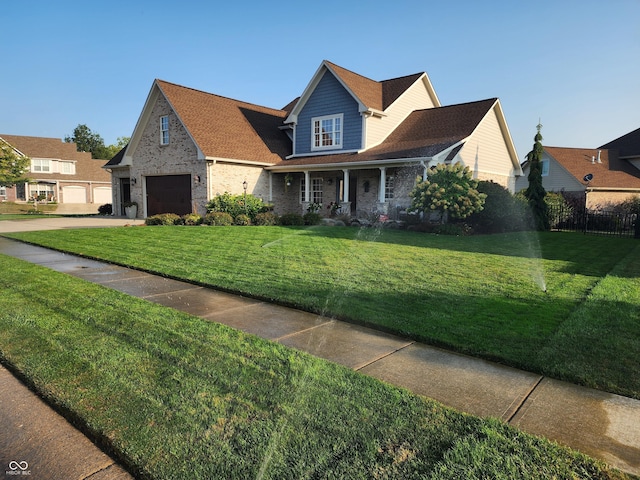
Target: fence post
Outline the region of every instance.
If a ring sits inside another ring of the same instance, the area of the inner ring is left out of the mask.
[[[640,239],[640,214],[636,214],[635,217],[635,221],[634,238],[639,239]]]

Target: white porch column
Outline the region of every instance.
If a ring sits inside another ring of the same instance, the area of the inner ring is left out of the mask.
[[[310,192],[311,188],[310,179],[310,174],[309,170],[304,172],[305,178],[305,183],[304,202],[309,204],[310,200]]]
[[[381,173],[380,178],[379,194],[378,198],[378,202],[382,204],[385,203],[385,196],[386,174],[386,167],[379,167]]]
[[[349,193],[350,188],[349,181],[349,170],[347,169],[343,169],[343,189],[342,202],[347,203],[345,202],[350,202]]]
[[[270,171],[268,175],[268,201],[271,202],[273,201],[273,172]]]

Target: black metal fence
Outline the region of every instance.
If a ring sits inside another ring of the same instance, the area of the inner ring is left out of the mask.
[[[551,229],[557,231],[573,231],[594,234],[640,238],[640,219],[639,214],[607,211],[590,211],[584,208],[580,208],[564,205],[559,205],[550,207],[549,212]]]

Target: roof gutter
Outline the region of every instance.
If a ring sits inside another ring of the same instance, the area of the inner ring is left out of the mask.
[[[262,162],[256,161],[246,160],[242,160],[230,158],[214,157],[207,156],[204,158],[207,162],[211,162],[216,165],[218,162],[225,163],[235,164],[250,165],[255,166],[268,167],[273,165],[273,163]]]
[[[390,159],[375,161],[370,160],[366,161],[317,164],[287,165],[277,165],[265,167],[266,170],[280,172],[292,172],[310,170],[345,169],[354,168],[362,169],[365,168],[377,168],[378,166],[399,165],[415,163],[420,164],[432,161],[434,157],[412,157],[414,158],[394,159]]]

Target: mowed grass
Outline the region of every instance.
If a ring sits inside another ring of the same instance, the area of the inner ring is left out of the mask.
[[[401,334],[421,341],[574,382],[640,399],[640,374],[637,359],[640,355],[640,280],[640,244],[637,240],[576,234],[531,232],[471,237],[438,236],[402,231],[330,227],[293,228],[275,227],[133,227],[110,229],[20,233],[13,237],[55,248],[253,296]]]
[[[342,478],[354,479],[545,478],[628,478],[598,462],[544,440],[522,433],[496,420],[485,420],[456,412],[441,405],[310,355],[210,322],[20,260],[0,255],[0,358],[30,382],[45,397],[116,454],[139,478],[264,479]]]

